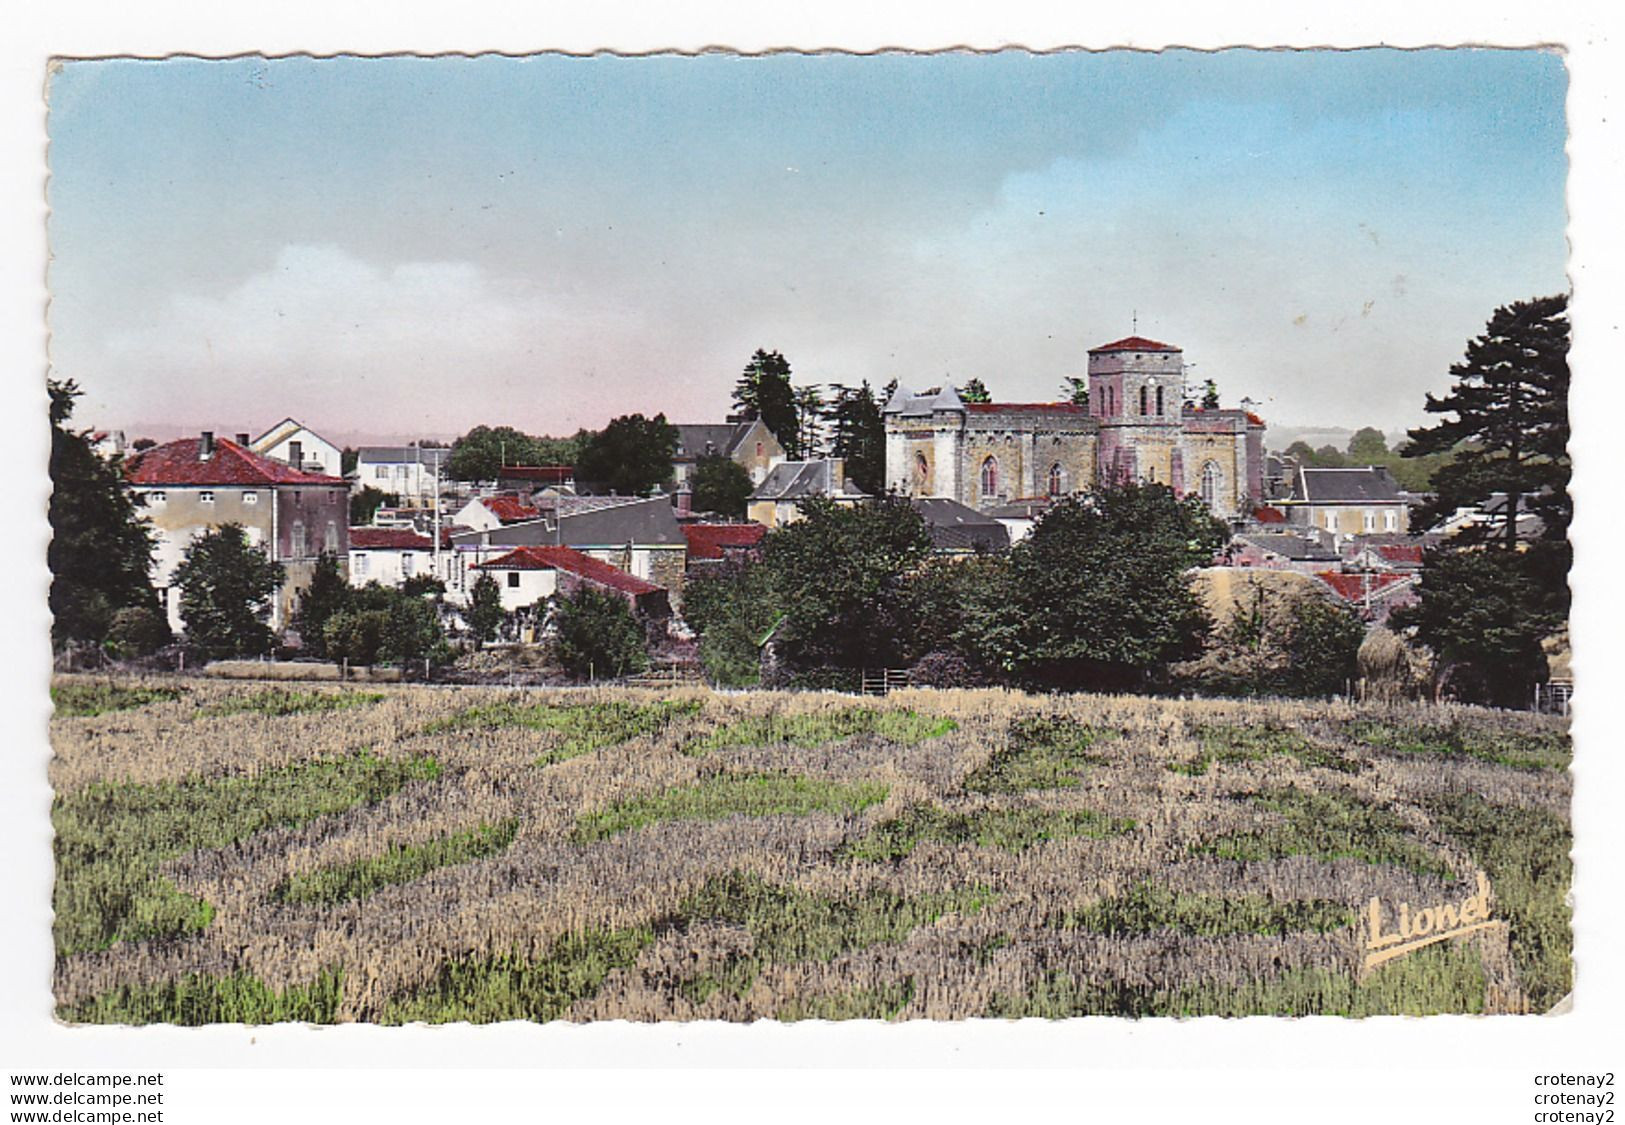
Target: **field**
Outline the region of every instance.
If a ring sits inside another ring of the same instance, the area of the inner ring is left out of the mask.
[[[820,694],[459,689],[57,678],[55,682],[56,1012],[65,1022],[118,1023],[869,1019],[1544,1012],[1570,992],[1569,737],[1561,720],[1470,709],[909,691],[870,701]],[[1481,873],[1492,887],[1494,924],[1363,970],[1367,903],[1432,907],[1470,895]]]

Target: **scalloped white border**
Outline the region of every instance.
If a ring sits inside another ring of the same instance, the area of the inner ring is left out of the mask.
[[[0,747],[0,844],[5,880],[0,917],[0,1066],[48,1069],[230,1067],[857,1067],[845,1077],[628,1073],[617,1078],[562,1071],[501,1083],[512,1108],[546,1113],[630,1103],[656,1113],[679,1101],[735,1105],[727,1091],[792,1120],[830,1101],[956,1118],[1042,1096],[1073,1116],[1120,1106],[1133,1091],[1157,1094],[1143,1120],[1173,1120],[1155,1108],[1201,1110],[1205,1119],[1274,1118],[1265,1105],[1301,1105],[1322,1121],[1493,1111],[1490,1120],[1531,1121],[1534,1070],[1605,1068],[1625,1060],[1605,1047],[1620,1029],[1618,856],[1622,855],[1618,710],[1619,564],[1625,505],[1616,499],[1622,443],[1609,424],[1625,417],[1625,373],[1619,364],[1621,163],[1621,19],[1595,4],[1500,2],[1429,7],[1380,0],[1321,14],[1300,3],[1227,3],[1194,10],[1163,0],[1086,11],[1062,4],[940,2],[889,6],[830,0],[796,9],[741,3],[596,4],[534,8],[492,3],[368,5],[300,0],[220,11],[218,4],[162,2],[136,5],[38,0],[7,16],[0,42],[0,222],[5,301],[0,302],[4,449],[14,470],[5,498],[3,693],[10,736]],[[44,68],[49,55],[311,53],[615,48],[632,54],[664,49],[885,48],[1271,45],[1352,47],[1562,44],[1570,70],[1571,178],[1576,570],[1573,634],[1577,665],[1577,996],[1572,1013],[1554,1019],[1321,1021],[992,1023],[859,1026],[609,1025],[456,1029],[63,1030],[49,1021],[47,903],[50,885],[45,680],[49,667],[44,566],[47,429],[44,420]],[[905,1079],[893,1067],[1076,1067],[1084,1074]],[[293,1076],[217,1075],[220,1090],[230,1081],[268,1095]],[[338,1084],[362,1092],[394,1089],[388,1076],[347,1073]],[[254,1103],[252,1094],[207,1112],[174,1120],[211,1120]]]

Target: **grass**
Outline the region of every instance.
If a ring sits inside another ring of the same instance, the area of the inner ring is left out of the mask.
[[[958,729],[955,719],[933,715],[924,715],[908,710],[852,708],[845,710],[788,714],[780,713],[736,718],[685,747],[691,753],[702,754],[715,749],[767,746],[783,744],[806,748],[816,747],[860,735],[872,735],[896,744],[911,744],[943,736]]]
[[[963,788],[971,793],[996,794],[1079,786],[1086,767],[1103,763],[1104,759],[1089,752],[1094,743],[1116,736],[1116,732],[1090,727],[1073,720],[1046,716],[1019,720],[1011,725],[1008,745],[996,751],[985,764],[966,778]]]
[[[1484,1011],[1486,980],[1477,951],[1472,945],[1433,946],[1387,963],[1364,977],[1322,968],[1294,968],[1272,977],[1235,984],[1204,982],[1169,988],[1156,988],[1114,980],[1080,982],[1070,974],[1058,971],[1047,972],[1022,995],[995,994],[986,1012],[989,1017],[1061,1019],[1081,1016],[1172,1017],[1220,1016],[1224,1017],[1329,1015],[1361,1018],[1380,1015],[1428,1015],[1444,1013],[1476,1013]]]
[[[342,995],[342,972],[324,969],[309,986],[293,986],[282,992],[274,991],[256,978],[242,974],[227,975],[188,974],[177,980],[154,984],[122,985],[80,1004],[58,1008],[58,1017],[67,1022],[133,1025],[159,1023],[187,1026],[215,1024],[265,1024],[285,1022],[334,1023]]]
[[[54,683],[49,690],[58,717],[64,718],[97,716],[104,713],[135,709],[152,703],[174,701],[183,694],[183,689],[176,687],[134,687],[107,680]]]
[[[424,733],[478,729],[521,728],[558,734],[561,740],[536,760],[539,765],[552,764],[641,737],[659,737],[673,721],[697,715],[703,705],[698,701],[665,701],[653,704],[606,702],[584,705],[565,705],[526,702],[514,699],[478,706],[428,725]]]
[[[1289,756],[1305,766],[1331,769],[1340,772],[1356,772],[1361,767],[1359,763],[1307,738],[1301,733],[1273,723],[1251,726],[1214,725],[1200,728],[1202,750],[1198,757],[1169,765],[1170,770],[1190,776],[1203,776],[1213,764],[1260,761],[1279,756]]]
[[[1563,819],[1544,811],[1491,803],[1474,794],[1457,794],[1428,799],[1423,805],[1438,828],[1455,838],[1484,870],[1493,891],[1492,916],[1507,919],[1510,931],[1510,947],[1523,989],[1535,1011],[1546,1011],[1572,989],[1571,912],[1565,901],[1572,877],[1572,831]]]
[[[719,774],[685,786],[671,787],[653,794],[630,798],[578,817],[571,838],[580,845],[666,820],[715,820],[733,816],[806,815],[817,812],[853,813],[886,800],[888,786],[877,782],[840,783],[789,774]]]
[[[1056,919],[1053,924],[1064,929],[1081,929],[1118,936],[1146,934],[1165,931],[1211,937],[1241,934],[1283,935],[1294,932],[1335,930],[1354,924],[1357,912],[1343,904],[1326,900],[1277,900],[1261,896],[1228,897],[1184,894],[1143,881],[1127,891]]]
[[[970,843],[1019,853],[1043,841],[1082,836],[1098,838],[1133,829],[1133,820],[1111,818],[1088,810],[988,809],[965,813],[950,812],[933,805],[918,804],[909,806],[899,817],[880,822],[859,840],[842,848],[838,857],[870,861],[897,861],[910,854],[921,841],[932,840],[952,845]]]
[[[279,884],[272,896],[276,900],[293,904],[331,904],[363,898],[384,887],[413,881],[434,870],[469,862],[496,854],[507,848],[514,838],[518,827],[518,819],[510,819],[494,825],[482,825],[469,831],[442,836],[421,844],[392,846],[385,854],[292,877]]]
[[[181,892],[157,870],[163,862],[202,849],[223,847],[269,827],[295,825],[360,804],[378,802],[412,780],[438,776],[438,766],[431,759],[391,760],[365,755],[316,760],[255,775],[147,785],[97,784],[56,800],[51,813],[56,832],[55,936],[58,952],[63,955],[104,948],[116,942],[173,936],[205,929],[214,914],[207,902]]]
[[[830,960],[852,950],[899,942],[915,929],[950,913],[978,911],[995,897],[984,888],[906,896],[878,888],[835,898],[769,882],[751,873],[736,871],[710,878],[657,927],[663,932],[685,930],[699,922],[720,922],[743,927],[751,936],[750,952],[729,957],[721,965],[684,981],[679,988],[695,1003],[701,1003],[720,988],[742,997],[765,965]]]
[[[787,1022],[811,1019],[832,1021],[858,1019],[892,1020],[897,1018],[913,998],[915,990],[914,977],[909,975],[901,981],[884,983],[874,988],[859,988],[837,993],[793,998],[777,1010],[776,1019]]]
[[[611,970],[628,967],[654,938],[648,927],[633,927],[614,930],[591,930],[557,939],[545,955],[532,961],[512,954],[454,959],[445,963],[432,981],[391,1001],[381,1022],[395,1024],[421,1021],[431,1023],[459,1022],[484,1023],[518,1020],[545,1022],[563,1017],[574,1002],[594,996]]]
[[[1221,858],[1257,863],[1301,854],[1325,861],[1351,858],[1372,865],[1391,864],[1450,881],[1455,877],[1449,866],[1418,840],[1396,814],[1385,808],[1336,791],[1310,791],[1289,787],[1253,796],[1253,804],[1281,815],[1281,820],[1252,832],[1230,835],[1199,846],[1194,850]]]
[[[215,717],[251,713],[279,717],[297,714],[336,712],[374,705],[385,698],[384,693],[344,691],[333,692],[293,690],[273,688],[249,694],[235,695],[199,709],[199,716]]]
[[[1435,755],[1449,758],[1468,757],[1520,769],[1565,770],[1572,762],[1572,739],[1567,731],[1528,732],[1501,726],[1479,725],[1453,717],[1447,721],[1431,723],[1360,720],[1347,723],[1344,730],[1349,737],[1372,748],[1403,755]]]

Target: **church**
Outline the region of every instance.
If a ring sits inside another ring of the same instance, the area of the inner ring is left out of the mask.
[[[1103,483],[1137,481],[1170,485],[1179,496],[1197,494],[1221,518],[1240,518],[1263,496],[1263,421],[1248,409],[1203,409],[1186,402],[1182,349],[1135,335],[1088,351],[1088,403],[965,403],[950,385],[916,394],[900,385],[885,407],[887,487],[905,496],[949,498],[982,510],[1037,497],[1059,498]]]

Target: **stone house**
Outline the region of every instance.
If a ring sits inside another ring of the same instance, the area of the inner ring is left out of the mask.
[[[399,587],[409,578],[434,575],[434,546],[432,538],[409,527],[368,527],[350,527],[349,532],[348,579],[352,586],[361,587],[375,581],[384,586]]]
[[[753,485],[760,485],[772,468],[786,459],[786,451],[771,430],[759,419],[718,424],[680,424],[676,426],[678,433],[678,448],[673,460],[673,478],[676,493],[688,492],[695,466],[705,456],[726,456],[744,467]]]
[[[400,497],[403,506],[432,506],[440,489],[443,475],[442,466],[450,454],[450,449],[415,446],[393,447],[365,446],[358,450],[355,471],[355,482],[357,489],[368,487]]]
[[[1379,466],[1354,468],[1299,468],[1293,498],[1275,504],[1285,512],[1291,525],[1300,528],[1312,528],[1337,537],[1403,532],[1408,531],[1408,500],[1386,468]]]
[[[198,438],[183,439],[148,449],[124,462],[128,486],[145,500],[144,512],[157,533],[153,561],[153,582],[163,600],[172,630],[183,630],[179,588],[173,585],[173,575],[193,540],[213,528],[230,523],[243,525],[248,539],[284,566],[285,580],[273,601],[270,626],[279,633],[291,619],[298,595],[308,586],[318,556],[327,551],[345,560],[348,554],[348,489],[342,477],[308,472],[252,451],[244,443],[216,438],[207,430]]]
[[[872,498],[845,476],[845,461],[841,457],[810,461],[784,461],[774,467],[749,498],[746,511],[749,519],[771,529],[801,519],[800,505],[809,499],[824,498],[840,504],[854,504]]]

